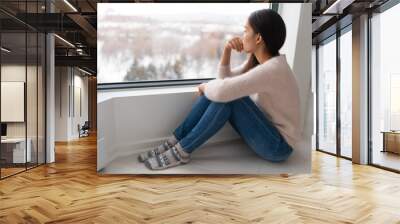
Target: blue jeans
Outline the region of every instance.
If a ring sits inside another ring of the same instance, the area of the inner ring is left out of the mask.
[[[179,142],[182,147],[186,152],[190,153],[207,141],[211,137],[219,131],[224,125],[228,121],[255,153],[264,159],[273,162],[280,162],[286,160],[291,154],[293,149],[285,140],[278,130],[251,99],[247,96],[228,102],[219,102],[211,101],[204,95],[200,95],[196,100],[190,112],[183,122],[174,130],[173,134]]]

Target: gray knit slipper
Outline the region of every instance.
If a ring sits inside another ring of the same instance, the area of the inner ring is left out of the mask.
[[[139,162],[143,162],[147,159],[155,156],[163,152],[164,152],[173,146],[169,141],[165,141],[165,142],[156,148],[150,150],[145,152],[140,153],[138,157]]]
[[[181,165],[188,163],[191,159],[190,157],[190,153],[185,152],[182,148],[176,146],[180,143],[177,143],[176,145],[169,149],[153,157],[151,157],[144,161],[145,166],[150,169],[153,170],[160,170],[165,169],[176,166]]]

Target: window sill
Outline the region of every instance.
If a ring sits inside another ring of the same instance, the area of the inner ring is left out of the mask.
[[[176,93],[193,92],[197,92],[197,86],[168,86],[166,87],[159,87],[145,88],[123,89],[117,89],[105,90],[99,91],[97,97],[98,97],[97,102],[100,103],[113,98],[125,97],[134,96],[142,96],[157,95],[172,94]]]

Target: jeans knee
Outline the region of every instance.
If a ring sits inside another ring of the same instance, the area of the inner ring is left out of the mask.
[[[214,116],[218,116],[221,119],[225,119],[223,118],[227,117],[229,118],[231,115],[231,106],[229,103],[221,102],[214,102],[212,101],[209,106],[209,107],[213,108],[212,110],[214,114]],[[222,114],[224,115],[221,115]]]
[[[210,105],[212,105],[216,107],[222,107],[226,108],[230,107],[231,104],[228,102],[219,102],[211,101]]]
[[[242,107],[243,105],[243,101],[247,99],[249,97],[247,96],[245,97],[240,98],[230,101],[231,102],[227,102],[234,107]]]

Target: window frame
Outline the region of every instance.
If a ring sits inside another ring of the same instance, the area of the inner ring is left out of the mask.
[[[373,162],[373,143],[372,120],[372,92],[373,94],[372,85],[372,22],[373,14],[379,14],[383,13],[388,10],[397,5],[400,4],[400,0],[389,0],[384,3],[378,7],[368,11],[367,28],[367,44],[368,48],[367,57],[367,90],[368,94],[367,99],[367,117],[368,121],[367,128],[368,150],[367,161],[368,165],[379,168],[385,170],[397,173],[400,173],[400,170],[399,170],[382,165]]]
[[[397,173],[400,173],[400,170],[395,169],[381,165],[373,163],[372,125],[372,94],[372,82],[371,84],[372,78],[372,40],[371,42],[372,36],[371,21],[374,13],[382,13],[398,4],[400,4],[400,0],[389,0],[377,7],[367,11],[368,16],[367,25],[367,44],[368,48],[367,59],[367,98],[367,115],[368,119],[367,124],[368,140],[367,165],[368,165],[385,170]],[[337,32],[329,35],[323,32],[321,36],[323,36],[321,39],[315,38],[317,40],[315,44],[316,48],[316,61],[315,65],[316,73],[316,135],[316,151],[322,152],[328,154],[341,158],[352,160],[352,158],[344,157],[339,154],[335,154],[319,149],[318,142],[318,138],[319,132],[318,127],[319,117],[318,86],[318,71],[319,67],[318,62],[318,47],[321,42],[326,41],[334,35],[340,31],[335,31]],[[343,28],[339,29],[344,31],[348,25],[352,25],[351,20],[350,22],[346,21],[346,16],[343,19],[346,24]],[[340,25],[341,21],[340,20],[332,26]],[[340,45],[340,40],[337,40],[337,46]],[[336,85],[340,85],[340,82],[337,81]],[[336,38],[340,38],[340,35],[336,35]],[[337,92],[337,98],[339,94],[340,96],[340,92]],[[340,146],[338,141],[336,146]],[[341,136],[337,134],[337,138]],[[340,148],[337,152],[340,152]],[[337,51],[337,56],[339,56]],[[345,32],[341,33],[344,34]]]
[[[341,104],[340,89],[341,80],[340,78],[341,74],[340,59],[341,61],[340,52],[340,37],[348,32],[352,32],[352,23],[347,17],[343,18],[345,25],[339,29],[339,27],[335,32],[328,36],[323,39],[319,40],[316,44],[316,74],[316,121],[316,151],[322,152],[331,155],[348,160],[352,161],[352,158],[342,155],[341,150],[341,121],[340,114],[341,110],[340,105]],[[321,44],[326,44],[332,41],[336,41],[336,76],[336,152],[334,153],[324,150],[319,147],[319,110],[320,106],[319,97],[319,84],[320,86],[319,78],[319,62],[318,64],[319,56],[319,48]],[[340,20],[336,23],[344,22]]]
[[[0,168],[0,181],[19,174],[38,167],[47,164],[47,99],[47,77],[48,73],[47,64],[47,46],[48,42],[47,37],[48,32],[44,32],[33,27],[16,17],[11,13],[1,8],[0,7],[0,12],[6,15],[23,26],[23,30],[9,32],[0,30],[0,46],[2,39],[2,35],[8,33],[19,33],[24,35],[24,48],[25,55],[23,56],[25,61],[25,65],[24,98],[24,136],[23,138],[25,142],[25,162],[24,169],[7,175],[3,175],[1,165]],[[35,63],[36,69],[36,92],[34,93],[36,98],[36,135],[32,138],[36,138],[37,143],[36,148],[36,162],[32,165],[28,167],[27,156],[28,122],[27,91],[28,77],[28,33],[36,35],[36,58]],[[43,129],[43,154],[42,156],[43,162],[39,162],[39,111],[39,83],[38,79],[39,73],[38,66],[39,68],[39,34],[43,34],[43,39],[40,39],[43,49],[42,61],[44,60],[42,71],[43,93],[44,98],[42,99],[43,115],[41,118],[44,126]],[[2,66],[2,53],[0,53],[0,83],[2,78],[1,70]],[[38,7],[39,1],[35,1],[36,5],[36,10],[38,13]],[[26,18],[27,6],[25,3],[24,13]],[[45,11],[47,14],[48,8],[46,5]],[[2,151],[0,143],[0,158]],[[1,103],[0,105],[0,112],[1,110]]]

